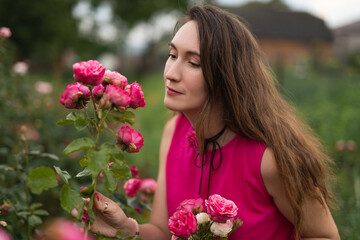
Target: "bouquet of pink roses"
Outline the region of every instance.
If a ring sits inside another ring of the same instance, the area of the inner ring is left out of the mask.
[[[194,240],[201,239],[207,240],[214,239],[228,239],[231,233],[241,226],[243,222],[238,218],[236,218],[238,209],[234,202],[226,199],[217,194],[209,196],[208,200],[204,200],[200,198],[196,199],[187,199],[182,202],[175,213],[169,218],[168,226],[172,234],[173,234],[172,239],[190,239]]]

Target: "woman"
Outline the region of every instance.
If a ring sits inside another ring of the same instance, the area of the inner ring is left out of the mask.
[[[160,150],[160,164],[157,188],[153,203],[153,209],[148,223],[140,226],[132,219],[127,217],[116,204],[99,193],[94,201],[95,219],[92,231],[112,238],[117,230],[128,236],[138,233],[141,239],[171,239],[171,234],[167,226],[168,220],[180,202],[188,198],[206,197],[215,193],[233,201],[239,208],[238,216],[245,224],[233,233],[229,239],[339,239],[338,231],[328,207],[331,196],[325,184],[330,175],[327,166],[331,161],[324,153],[321,145],[308,128],[292,112],[290,108],[280,95],[262,62],[258,45],[246,27],[232,15],[212,6],[195,6],[189,12],[189,16],[177,25],[176,33],[169,45],[170,53],[164,70],[165,92],[164,104],[168,109],[181,113],[169,121],[164,129]],[[191,144],[192,135],[194,129],[196,133],[197,144]]]

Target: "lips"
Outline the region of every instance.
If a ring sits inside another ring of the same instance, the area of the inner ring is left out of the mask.
[[[177,94],[183,94],[181,92],[177,91],[176,90],[169,87],[167,87],[167,91],[168,93]]]

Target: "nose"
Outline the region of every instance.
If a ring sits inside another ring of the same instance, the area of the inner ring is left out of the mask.
[[[180,81],[181,77],[181,68],[180,63],[178,59],[174,60],[168,59],[168,61],[166,63],[164,71],[164,76],[165,80],[176,81]]]

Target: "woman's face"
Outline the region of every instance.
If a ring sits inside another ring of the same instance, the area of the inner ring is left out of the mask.
[[[170,54],[165,66],[164,72],[165,88],[165,93],[164,104],[168,109],[186,114],[195,114],[199,112],[206,101],[207,95],[205,81],[202,70],[200,66],[200,46],[197,25],[196,21],[189,21],[180,28],[169,45]]]

